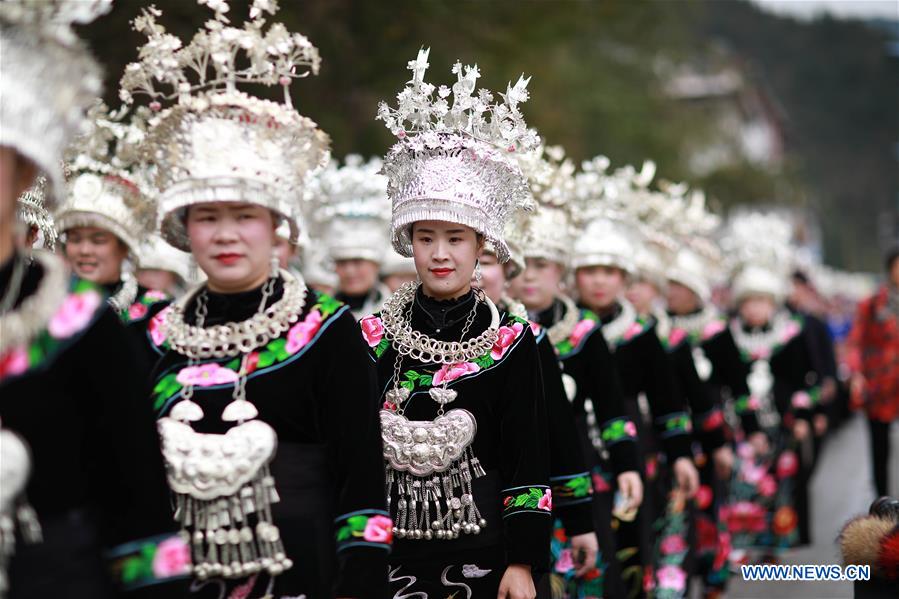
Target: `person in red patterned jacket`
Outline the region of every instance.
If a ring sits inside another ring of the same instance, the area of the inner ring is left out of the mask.
[[[888,280],[876,294],[859,305],[857,316],[848,340],[848,363],[852,371],[851,388],[853,405],[864,407],[868,416],[875,483],[878,495],[886,495],[888,491],[887,471],[890,452],[889,441],[890,425],[899,418],[899,245],[895,245],[887,254],[886,261]]]

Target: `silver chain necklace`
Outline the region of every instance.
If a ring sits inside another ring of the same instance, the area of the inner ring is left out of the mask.
[[[41,331],[45,328],[64,300],[68,292],[66,281],[67,273],[64,265],[61,260],[52,254],[36,251],[33,255],[43,268],[44,272],[35,293],[24,299],[17,309],[11,309],[0,316],[0,354],[6,353],[9,349],[27,344]],[[17,292],[11,295],[17,297],[21,287],[21,281]]]
[[[562,303],[565,311],[560,320],[548,328],[547,334],[551,342],[554,346],[569,338],[580,319],[580,311],[574,301],[569,297],[564,295],[556,296]]]
[[[418,284],[414,281],[403,285],[385,302],[381,316],[387,337],[396,351],[400,354],[425,363],[435,362],[446,365],[469,361],[481,356],[492,348],[498,338],[499,316],[497,308],[487,297],[479,293],[477,298],[486,302],[491,311],[491,323],[485,331],[473,339],[456,342],[445,342],[434,339],[412,328],[410,318],[404,314],[404,308],[413,300]]]
[[[637,320],[636,310],[628,300],[622,298],[618,300],[621,307],[621,313],[613,319],[602,326],[602,332],[609,346],[610,350],[614,350],[614,345]]]
[[[767,331],[754,332],[750,333],[744,330],[742,319],[738,316],[730,321],[730,331],[738,348],[750,356],[756,356],[770,351],[782,338],[786,327],[791,320],[789,313],[785,310],[779,310],[771,320],[770,327]]]
[[[232,357],[242,353],[248,353],[283,334],[296,322],[305,305],[307,288],[300,274],[295,275],[282,269],[280,275],[284,282],[283,297],[267,308],[262,308],[250,318],[236,323],[231,322],[207,327],[186,324],[184,311],[188,303],[199,292],[204,294],[206,288],[202,285],[188,293],[179,301],[175,303],[164,321],[163,326],[171,349],[190,358],[199,359]],[[268,281],[273,284],[274,278]]]
[[[126,311],[134,302],[136,298],[138,290],[138,283],[135,277],[129,273],[125,273],[122,277],[122,284],[120,289],[113,295],[107,299],[107,303],[118,313]]]
[[[686,315],[671,315],[670,319],[673,327],[686,330],[691,336],[701,334],[705,327],[718,316],[717,310],[713,306],[707,305],[700,312]]]

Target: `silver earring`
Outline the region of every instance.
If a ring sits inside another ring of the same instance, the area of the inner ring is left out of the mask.
[[[278,255],[277,248],[273,247],[271,256],[270,269],[270,277],[274,278],[278,276],[280,268],[280,259]]]
[[[482,276],[481,263],[477,259],[475,269],[475,278],[477,287],[481,287]]]

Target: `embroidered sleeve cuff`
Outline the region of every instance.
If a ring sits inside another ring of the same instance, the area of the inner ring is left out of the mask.
[[[601,428],[601,438],[605,446],[609,447],[620,442],[627,441],[636,441],[637,435],[637,429],[635,424],[629,419],[625,417],[610,420],[603,424]]]
[[[129,591],[144,587],[187,577],[190,572],[190,548],[180,534],[170,534],[172,533],[130,542],[115,547],[106,553],[113,580],[123,591]]]
[[[335,517],[335,533],[338,553],[353,547],[372,547],[381,548],[389,551],[392,540],[393,524],[387,512],[380,510],[359,510]]]
[[[552,493],[549,487],[544,485],[535,485],[510,488],[502,491],[503,515],[504,519],[524,513],[534,513],[549,516],[552,511]]]
[[[724,424],[724,418],[722,410],[716,407],[709,411],[698,415],[694,414],[692,419],[695,425],[695,434],[702,446],[703,452],[710,453],[719,448],[725,444],[727,440]]]
[[[552,514],[552,493],[548,486],[542,485],[534,485],[504,489],[501,494],[503,506],[503,525],[508,563],[526,564],[539,571],[546,568],[549,555],[548,549],[553,521]]]
[[[589,472],[584,472],[572,475],[555,477],[550,477],[550,486],[551,496],[556,508],[563,508],[571,505],[585,503],[589,504],[592,499],[592,486]]]
[[[820,387],[814,387],[810,389],[798,391],[793,394],[791,398],[791,409],[796,417],[809,420],[821,402],[821,391]]]

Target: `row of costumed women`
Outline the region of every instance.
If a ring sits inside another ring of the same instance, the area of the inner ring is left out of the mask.
[[[200,0],[212,16],[188,44],[165,31],[162,12],[148,7],[133,25],[149,38],[120,80],[120,109],[98,103],[99,71],[70,27],[106,13],[112,0],[4,0],[0,5],[0,118],[0,378],[2,433],[1,597],[102,597],[121,595],[233,599],[267,597],[684,597],[695,583],[710,597],[723,591],[733,561],[767,558],[808,539],[807,477],[811,422],[826,396],[813,333],[802,316],[784,306],[792,253],[790,227],[774,214],[747,213],[723,227],[697,190],[656,179],[653,164],[613,169],[603,156],[577,167],[524,122],[529,79],[521,78],[500,94],[477,88],[478,67],[455,64],[446,86],[427,82],[428,50],[408,63],[411,79],[376,115],[397,139],[382,159],[330,161],[329,138],[290,104],[292,80],[317,73],[322,59],[308,39],[274,22],[275,1],[254,0],[244,22],[221,0]],[[264,100],[239,89],[247,83],[282,87],[283,101]],[[712,289],[730,277],[730,316],[716,307]]]

